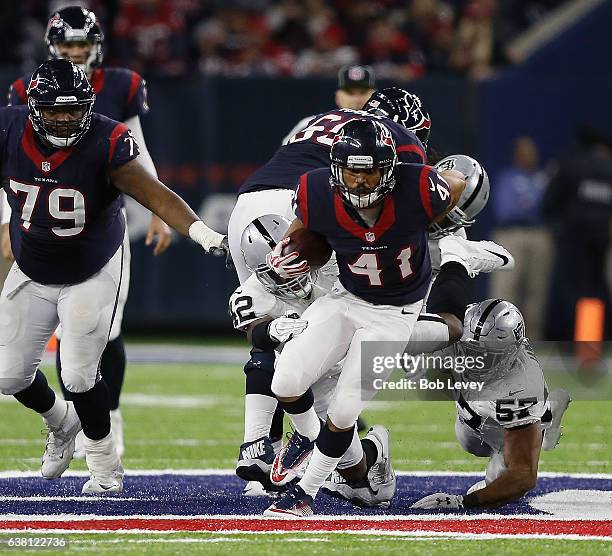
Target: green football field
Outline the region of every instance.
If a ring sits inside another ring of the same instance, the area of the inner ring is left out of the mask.
[[[123,462],[125,469],[233,469],[242,437],[243,401],[243,373],[239,364],[156,364],[130,363],[126,377],[122,407],[125,424],[126,453]],[[281,537],[273,534],[198,533],[131,535],[109,534],[75,534],[69,536],[71,552],[170,554],[212,553],[216,554],[233,553],[244,548],[251,554],[324,554],[331,553],[430,554],[458,554],[470,549],[485,554],[582,554],[609,553],[610,543],[597,541],[494,539],[482,540],[433,539],[335,534],[304,535],[298,532]],[[369,424],[383,423],[391,430],[393,462],[396,470],[483,471],[487,462],[463,453],[454,438],[454,405],[449,402],[379,402],[364,414]],[[540,471],[591,473],[612,473],[612,402],[573,401],[564,421],[564,437],[555,451],[542,454]],[[40,418],[6,397],[0,404],[0,470],[38,471],[44,443]],[[46,366],[45,371],[50,383],[55,384],[55,371]],[[74,460],[70,470],[86,469],[84,462]]]

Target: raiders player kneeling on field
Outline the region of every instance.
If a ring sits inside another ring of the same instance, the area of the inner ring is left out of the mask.
[[[455,427],[457,439],[464,450],[478,457],[489,457],[484,480],[473,485],[465,495],[437,493],[426,496],[412,505],[413,509],[466,509],[476,507],[494,507],[506,504],[519,498],[535,487],[541,449],[552,450],[557,444],[561,434],[561,420],[570,402],[568,392],[558,389],[549,394],[542,369],[525,335],[525,323],[519,310],[509,302],[499,299],[490,299],[468,307],[464,321],[464,330],[461,340],[447,349],[452,355],[481,357],[484,364],[482,369],[473,369],[461,374],[453,373],[453,377],[466,383],[473,381],[483,383],[482,390],[464,388],[456,392],[457,417]]]

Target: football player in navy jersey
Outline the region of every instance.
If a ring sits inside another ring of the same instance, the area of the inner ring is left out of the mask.
[[[335,253],[339,269],[339,279],[331,293],[316,300],[302,315],[309,325],[300,335],[287,342],[277,361],[271,388],[298,431],[276,458],[271,473],[272,483],[282,483],[309,452],[314,451],[303,478],[276,503],[266,510],[265,515],[308,516],[314,513],[313,499],[350,444],[356,419],[373,393],[361,386],[361,343],[367,341],[380,342],[380,351],[395,349],[385,343],[409,338],[422,308],[431,278],[431,265],[428,247],[428,229],[432,222],[440,221],[457,202],[465,186],[464,178],[453,171],[447,172],[444,179],[434,168],[420,164],[397,164],[396,146],[389,130],[379,120],[355,119],[345,124],[334,139],[331,149],[331,167],[312,171],[301,177],[296,197],[296,216],[287,235],[302,227],[324,235]],[[329,369],[344,359],[334,397],[329,405],[327,421],[323,426],[314,411],[311,385]],[[268,256],[268,265],[283,279],[310,271],[306,261],[294,262],[299,254],[282,255],[285,239]],[[381,455],[374,452],[362,461],[362,479]],[[327,347],[313,351],[312,345]]]
[[[95,14],[88,9],[78,6],[70,6],[62,9],[53,14],[48,23],[45,38],[51,59],[66,58],[80,67],[87,75],[96,95],[93,111],[125,123],[130,129],[139,147],[139,162],[156,178],[157,172],[146,146],[139,117],[149,112],[145,82],[140,75],[126,68],[102,68],[104,35]],[[122,418],[119,407],[120,395],[126,367],[126,357],[121,328],[125,304],[127,300],[130,277],[130,243],[127,233],[124,243],[124,279],[109,340],[101,361],[101,370],[111,393],[111,419],[115,442],[121,455],[124,450]],[[170,228],[153,213],[145,242],[149,246],[157,238],[153,254],[158,255],[167,249],[171,241]],[[9,89],[8,104],[15,106],[27,103],[26,91],[30,78],[29,74],[16,80]],[[3,227],[2,238],[6,256],[12,257],[8,235],[8,222],[10,218],[10,209],[4,208],[2,216]],[[81,435],[77,440],[77,453],[82,457]],[[61,362],[58,349],[57,363],[58,377],[61,377]],[[70,394],[59,379],[65,398],[70,400]],[[61,326],[55,333],[61,343]]]
[[[83,71],[67,59],[44,62],[33,74],[27,93],[28,106],[0,108],[0,173],[11,208],[10,235],[15,261],[0,295],[0,393],[13,396],[25,406],[41,414],[49,428],[41,472],[47,480],[61,476],[73,456],[75,436],[82,427],[85,437],[85,451],[90,478],[83,487],[83,493],[117,492],[123,489],[123,470],[110,432],[109,392],[97,369],[111,329],[123,277],[123,244],[125,223],[121,209],[121,193],[128,194],[178,231],[200,244],[208,252],[226,252],[226,239],[206,226],[182,199],[156,179],[139,161],[139,146],[127,125],[92,112],[95,95]],[[60,322],[64,330],[61,344],[62,378],[74,401],[67,402],[57,397],[38,368],[46,342]]]
[[[238,198],[228,223],[228,237],[232,256],[240,282],[244,282],[251,274],[242,257],[240,242],[244,231],[252,221],[265,214],[274,213],[291,219],[294,215],[291,204],[293,193],[298,184],[300,176],[309,171],[329,166],[329,154],[334,136],[348,121],[364,118],[382,121],[388,127],[396,145],[399,162],[414,163],[424,163],[426,157],[425,148],[431,125],[429,117],[417,96],[402,89],[388,88],[375,92],[366,105],[367,112],[344,109],[337,109],[321,114],[312,120],[309,125],[291,137],[286,144],[281,146],[267,163],[254,172],[239,189]]]

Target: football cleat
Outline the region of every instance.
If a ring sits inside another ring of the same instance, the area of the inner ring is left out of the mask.
[[[123,429],[123,422],[122,415],[120,409],[110,410],[111,429],[118,456],[122,457],[125,451]]]
[[[372,465],[367,475],[363,480],[355,482],[348,482],[335,470],[323,485],[322,490],[327,494],[331,496],[344,499],[359,507],[375,507],[388,508],[396,490],[396,477],[390,462],[389,439],[388,429],[380,425],[374,425],[365,437],[376,445],[378,453],[377,461]]]
[[[274,459],[270,473],[270,479],[273,484],[279,486],[284,485],[296,478],[298,475],[300,467],[303,464],[314,448],[314,441],[310,440],[296,431],[292,433],[288,433],[289,441]]]
[[[487,484],[485,480],[481,480],[474,484],[467,490],[466,495],[468,495],[474,492],[481,490],[486,487]]]
[[[105,437],[101,440],[95,441],[85,437],[85,446],[86,460],[90,473],[90,479],[86,482],[82,488],[82,493],[87,494],[95,494],[117,492],[123,491],[123,481],[124,473],[111,433]]]
[[[546,451],[551,451],[557,446],[562,435],[562,427],[561,422],[564,414],[569,406],[571,399],[567,391],[562,389],[558,389],[551,392],[549,397],[552,419],[550,426],[545,429],[543,438],[542,449]]]
[[[49,426],[46,441],[45,451],[42,457],[41,468],[41,474],[43,478],[51,480],[59,478],[68,467],[73,457],[75,446],[75,438],[81,429],[81,422],[75,410],[72,402],[67,402],[66,412],[60,424],[57,428]]]
[[[249,496],[256,496],[265,495],[267,491],[275,491],[279,488],[270,481],[270,474],[275,456],[272,442],[268,436],[264,436],[254,441],[243,443],[240,448],[239,453],[239,457],[236,468],[236,475],[244,480],[248,482],[258,482],[262,488],[257,490],[253,485],[247,489],[248,485],[242,493]]]
[[[280,500],[276,502],[266,509],[263,514],[264,516],[285,519],[295,519],[312,517],[314,514],[314,501],[312,497],[306,494],[302,488],[298,485],[294,485],[283,494]]]
[[[75,459],[85,459],[85,437],[82,430],[76,435],[75,442],[75,447],[73,457]]]
[[[441,256],[441,266],[448,262],[457,262],[466,268],[470,277],[474,277],[482,272],[487,273],[500,270],[512,270],[516,264],[511,253],[501,246],[491,241],[472,241],[452,235],[440,238],[439,245]]]

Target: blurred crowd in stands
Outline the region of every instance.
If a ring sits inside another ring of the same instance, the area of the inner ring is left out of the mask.
[[[332,76],[343,64],[362,63],[372,65],[379,79],[408,80],[433,72],[451,72],[486,78],[496,66],[518,61],[510,46],[513,39],[561,2],[557,0],[88,0],[20,0],[0,2],[0,64],[18,65],[24,71],[33,68],[46,54],[41,40],[49,13],[68,4],[81,4],[94,10],[103,23],[106,34],[106,63],[128,67],[148,76],[179,76],[195,69],[207,75],[241,76]]]

